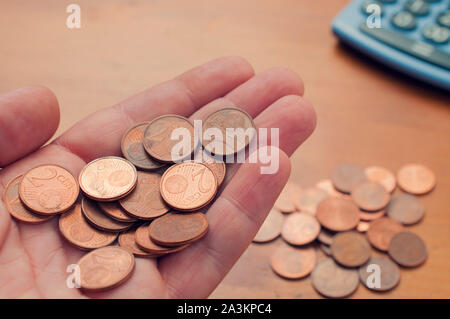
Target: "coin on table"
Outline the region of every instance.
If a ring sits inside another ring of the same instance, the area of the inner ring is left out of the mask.
[[[271,267],[275,273],[282,277],[290,279],[297,279],[302,278],[310,274],[314,269],[316,262],[316,253],[313,247],[294,247],[287,245],[280,245],[275,250],[270,257],[270,263]]]
[[[79,183],[81,188],[86,195],[92,199],[99,201],[115,201],[129,194],[134,188],[137,182],[137,171],[133,164],[122,158],[113,156],[109,156],[94,160],[87,164],[82,170],[79,176]]]
[[[387,169],[382,167],[376,166],[370,166],[365,169],[365,174],[368,180],[374,182],[376,182],[380,184],[385,188],[388,193],[392,193],[394,190],[396,186],[396,179],[393,173]]]
[[[335,188],[340,191],[346,193],[350,193],[353,188],[358,184],[362,182],[367,180],[364,169],[357,165],[349,163],[344,163],[337,166],[332,173],[331,179]]]
[[[336,298],[343,298],[355,292],[359,285],[359,280],[358,271],[354,269],[350,269],[342,267],[335,263],[332,258],[327,258],[317,265],[311,274],[313,287],[321,294],[327,297]]]
[[[355,204],[365,211],[376,211],[380,210],[384,208],[388,205],[390,199],[390,195],[382,185],[376,182],[366,181],[356,185],[352,190],[351,197]]]
[[[323,200],[329,196],[325,190],[319,188],[313,187],[308,188],[304,189],[299,198],[298,203],[296,206],[299,211],[315,215],[318,204]]]
[[[152,120],[148,125],[144,132],[143,145],[146,152],[154,159],[160,162],[167,163],[174,163],[186,159],[191,156],[198,146],[199,141],[195,139],[194,131],[194,127],[190,120],[184,117],[177,115],[170,114],[158,117]]]
[[[126,214],[117,201],[113,202],[97,202],[97,204],[104,213],[110,217],[119,221],[124,222],[135,222],[136,220],[135,218],[130,216]]]
[[[324,179],[315,184],[316,188],[319,188],[327,192],[329,196],[341,197],[344,194],[338,191],[337,191],[332,182],[331,179]]]
[[[79,248],[85,250],[89,250],[98,248],[112,244],[117,237],[117,233],[113,233],[99,230],[90,226],[83,216],[81,210],[81,204],[76,204],[66,213],[60,216],[59,221],[59,229],[61,233],[70,243]]]
[[[133,254],[123,248],[116,246],[108,246],[89,252],[80,259],[77,264],[80,268],[80,275],[81,279],[80,285],[82,289],[92,292],[98,292],[107,290],[118,286],[126,281],[131,276],[135,266],[135,262]]]
[[[36,214],[31,211],[24,206],[20,199],[19,194],[19,186],[23,175],[20,175],[11,180],[6,187],[4,195],[4,202],[7,209],[11,216],[17,220],[24,223],[33,224],[37,224],[42,223],[48,220],[54,216],[52,215],[42,215]]]
[[[273,240],[280,235],[284,220],[284,217],[282,213],[274,209],[272,209],[267,216],[264,222],[258,232],[254,237],[253,242],[260,243],[268,242]]]
[[[120,232],[125,230],[131,227],[133,223],[127,222],[121,222],[111,218],[105,214],[103,212],[97,204],[92,200],[83,196],[81,206],[83,215],[91,225],[101,230],[112,232]]]
[[[135,237],[136,228],[133,228],[119,234],[118,241],[119,245],[130,252],[136,257],[154,257],[154,254],[147,252],[143,250],[136,244]]]
[[[172,247],[191,243],[205,236],[208,230],[208,222],[204,214],[199,212],[194,212],[192,213],[169,213],[154,220],[150,225],[148,230],[151,240],[157,244],[160,245]]]
[[[208,155],[206,152],[201,149],[199,149],[195,156],[195,157],[194,161],[202,163],[208,167],[216,176],[218,184],[219,188],[226,176],[226,166],[224,162],[220,159],[217,159],[212,156]]]
[[[216,178],[213,172],[206,166],[200,163],[188,162],[184,162],[169,167],[162,176],[160,186],[160,192],[162,197],[167,204],[177,210],[182,211],[195,211],[205,206],[210,203],[216,194],[218,186]]]
[[[53,215],[67,211],[74,204],[78,197],[79,191],[79,187],[77,181],[71,173],[63,167],[55,165],[41,165],[29,170],[23,177],[20,183],[19,190],[19,195],[22,202],[26,207],[34,212],[44,215]]]
[[[422,165],[418,164],[407,164],[400,169],[397,174],[397,178],[399,187],[403,190],[409,193],[417,195],[424,194],[429,192],[435,187],[436,183],[436,178],[433,172],[428,168]]]
[[[335,233],[322,228],[317,238],[319,241],[320,242],[328,246],[332,244]]]
[[[415,267],[421,265],[426,260],[427,256],[427,250],[425,245],[421,238],[417,235],[413,233],[409,232],[400,232],[393,236],[390,242],[388,252],[390,257],[397,263],[402,266],[407,267]]]
[[[135,240],[138,247],[147,252],[152,254],[156,257],[161,256],[180,251],[188,247],[190,245],[188,244],[172,247],[166,247],[158,245],[151,240],[149,234],[149,224],[145,223],[138,227],[135,233]]]
[[[359,268],[359,274],[361,282],[368,288],[375,291],[387,291],[392,289],[397,286],[400,280],[400,270],[398,266],[388,258],[384,257],[371,257],[367,263]]]
[[[382,210],[374,212],[370,212],[360,211],[360,219],[366,221],[372,221],[378,219],[382,217],[386,214],[386,209],[382,209]]]
[[[370,227],[370,223],[368,222],[360,221],[356,228],[357,231],[363,233],[368,231]]]
[[[397,221],[393,219],[386,217],[381,218],[371,222],[369,230],[367,232],[367,237],[371,245],[376,248],[382,251],[387,251],[392,237],[398,233],[403,231],[403,226]]]
[[[366,239],[364,235],[354,231],[349,231],[336,234],[333,239],[333,243],[331,245],[331,249],[333,257],[338,263],[344,266],[349,267],[358,267],[364,264],[370,258],[371,254],[371,250],[370,245]]]
[[[145,170],[155,170],[160,168],[164,166],[165,164],[154,160],[149,156],[145,150],[143,145],[144,133],[149,123],[150,122],[144,122],[135,125],[128,129],[124,135],[121,142],[121,147],[122,153],[126,159],[132,163],[138,168]]]
[[[335,231],[344,231],[349,230],[355,228],[358,224],[360,220],[358,207],[352,202],[346,199],[335,197],[328,197],[319,204],[317,208],[316,217],[322,226],[330,230]]]
[[[212,154],[225,156],[234,154],[246,148],[256,134],[255,126],[250,115],[241,109],[232,107],[228,108],[224,108],[210,114],[203,123],[202,130],[203,138],[202,142],[206,151]]]
[[[297,203],[300,198],[302,192],[302,188],[297,184],[293,182],[287,182],[285,186],[281,192],[274,205],[276,209],[284,213],[291,213],[297,210],[298,203]]]
[[[400,194],[393,197],[389,204],[387,208],[387,214],[389,217],[398,221],[405,225],[411,225],[416,223],[420,221],[423,217],[425,212],[425,208],[419,198],[409,194]]]
[[[304,245],[310,243],[316,239],[320,232],[321,227],[319,223],[315,217],[310,214],[306,213],[293,213],[286,218],[283,224],[281,235],[285,241],[293,245]]]
[[[149,220],[161,216],[169,211],[169,207],[165,203],[162,198],[160,192],[161,175],[157,173],[145,172],[138,172],[138,180],[137,185],[133,192],[119,201],[120,206],[130,215],[139,219]]]

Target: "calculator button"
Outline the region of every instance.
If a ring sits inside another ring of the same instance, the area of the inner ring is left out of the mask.
[[[393,25],[401,29],[407,30],[411,30],[415,28],[416,24],[416,20],[414,16],[410,13],[405,11],[401,11],[393,16],[392,21],[391,21]]]
[[[423,31],[423,36],[428,40],[438,44],[443,44],[449,41],[449,29],[446,28],[438,25],[431,25],[426,27],[425,27]]]
[[[425,15],[429,13],[429,4],[423,0],[408,0],[405,4],[404,9],[417,16],[421,16]]]
[[[374,13],[374,11],[369,9],[369,6],[372,5],[377,5],[380,9],[380,13],[382,16],[383,12],[383,8],[382,4],[377,1],[365,1],[362,5],[361,9],[366,15],[370,15]]]
[[[449,28],[450,28],[450,10],[447,10],[447,11],[440,13],[437,18],[437,22],[442,26]]]

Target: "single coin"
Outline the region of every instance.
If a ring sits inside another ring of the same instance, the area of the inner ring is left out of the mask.
[[[171,247],[178,246],[193,242],[203,237],[208,232],[208,222],[203,213],[197,212],[191,213],[169,213],[153,221],[149,227],[149,234],[152,241],[159,245],[167,246]]]
[[[385,168],[377,166],[370,166],[365,169],[365,174],[368,180],[374,182],[376,182],[380,184],[385,188],[388,193],[392,193],[394,190],[396,186],[396,179],[393,173]]]
[[[333,197],[329,197],[320,202],[317,208],[316,217],[322,226],[330,230],[335,231],[344,231],[349,230],[355,228],[358,224],[360,220],[358,207],[349,200],[341,198]]]
[[[85,250],[89,250],[98,248],[112,244],[117,237],[117,233],[113,233],[99,230],[90,226],[83,216],[81,210],[81,204],[76,204],[67,212],[61,215],[59,219],[59,229],[61,233],[70,243],[79,248]]]
[[[317,238],[319,241],[320,242],[328,246],[332,244],[335,233],[322,228]]]
[[[120,234],[118,238],[118,242],[120,246],[121,247],[132,253],[135,257],[154,257],[154,254],[147,252],[138,247],[135,240],[135,236],[136,228],[133,228],[121,233]]]
[[[433,172],[428,168],[422,165],[418,164],[407,164],[398,171],[397,176],[398,183],[401,189],[409,193],[417,195],[428,193],[430,191],[435,187],[436,183],[436,178]]]
[[[314,269],[316,262],[316,253],[313,247],[304,247],[300,248],[287,245],[279,245],[270,257],[270,265],[275,273],[282,277],[290,279],[297,279],[302,278],[310,274]]]
[[[390,257],[397,263],[402,266],[407,267],[415,267],[421,265],[426,260],[427,256],[427,250],[425,245],[421,238],[417,235],[413,233],[409,232],[400,232],[393,236],[390,242],[388,252]]]
[[[357,270],[353,269],[344,268],[335,263],[332,258],[327,258],[317,265],[311,274],[313,287],[321,294],[327,297],[334,298],[343,298],[355,292],[359,285],[359,278]]]
[[[300,198],[302,192],[302,188],[297,184],[293,182],[287,182],[287,183],[280,194],[274,205],[276,209],[284,213],[291,213],[297,211],[297,206],[299,206],[298,202]]]
[[[133,223],[127,222],[121,222],[111,218],[106,215],[93,200],[83,197],[81,207],[82,205],[82,212],[85,218],[95,227],[102,230],[113,232],[118,232],[123,231],[131,227]]]
[[[375,291],[387,291],[397,286],[400,280],[400,270],[398,266],[388,258],[384,257],[371,257],[367,263],[359,268],[359,274],[361,282],[364,285],[368,288]],[[381,276],[378,277],[373,275],[377,273]]]
[[[180,211],[192,211],[197,210],[209,204],[216,194],[218,186],[216,178],[213,172],[206,166],[200,163],[188,162],[184,162],[172,166],[167,169],[161,178],[160,189],[161,196],[168,205]]]
[[[337,166],[331,175],[331,179],[336,189],[342,192],[346,193],[350,193],[353,188],[358,184],[364,181],[367,179],[365,174],[364,169],[357,165],[349,163],[345,163]]]
[[[135,240],[138,247],[145,251],[150,253],[157,257],[157,256],[161,256],[180,251],[188,247],[189,244],[173,247],[166,247],[158,245],[151,240],[149,234],[149,224],[147,223],[138,227],[135,233]]]
[[[119,204],[118,202],[97,202],[97,204],[104,213],[110,217],[119,221],[126,222],[133,222],[137,219],[126,214]]]
[[[314,216],[307,213],[293,213],[286,218],[283,225],[281,234],[284,240],[293,245],[304,245],[310,243],[316,239],[320,232],[321,227],[319,223]]]
[[[80,268],[80,272],[81,280],[80,285],[83,290],[95,292],[104,291],[118,286],[126,281],[131,275],[134,269],[135,261],[132,253],[118,246],[109,246],[94,250],[85,255],[79,260],[77,264]]]
[[[129,194],[134,188],[137,182],[137,171],[133,164],[122,158],[113,156],[109,156],[94,160],[87,164],[82,170],[79,176],[79,183],[81,188],[86,195],[92,199],[100,201],[115,201]]]
[[[420,199],[413,195],[407,194],[400,194],[393,197],[389,204],[387,208],[387,213],[389,217],[398,221],[405,225],[411,225],[416,223],[420,221],[423,217],[425,213],[425,209]]]
[[[19,195],[22,202],[26,207],[34,212],[44,215],[53,215],[67,211],[74,204],[78,197],[79,191],[78,183],[72,174],[64,168],[56,165],[41,165],[31,169],[25,173],[20,183],[19,190]]]
[[[333,241],[331,245],[331,249],[333,257],[338,263],[344,266],[349,267],[358,267],[362,265],[367,262],[371,255],[371,250],[369,242],[366,240],[365,236],[357,232],[353,231],[349,231],[340,233],[334,236]]]
[[[319,247],[326,256],[332,256],[332,254],[330,246],[329,246],[325,244],[321,243],[319,246]]]
[[[161,175],[157,173],[145,172],[138,172],[138,179],[137,186],[131,194],[119,200],[120,206],[130,215],[139,219],[149,220],[161,216],[169,211],[169,207],[165,203],[162,198],[160,192]]]
[[[35,214],[26,208],[22,203],[19,196],[19,186],[23,175],[20,175],[11,180],[6,187],[3,200],[8,211],[12,217],[21,222],[31,224],[38,224],[46,221],[53,217],[52,215],[41,215]]]
[[[143,144],[145,150],[152,158],[164,163],[171,163],[178,162],[191,156],[198,145],[199,141],[195,139],[194,131],[194,127],[190,120],[181,116],[171,114],[158,117],[152,120],[148,125],[144,133]],[[179,146],[181,142],[183,145]],[[172,138],[174,134],[175,138]]]
[[[314,187],[310,187],[305,189],[301,194],[297,205],[296,206],[299,211],[315,215],[317,206],[321,201],[329,196],[325,190],[318,188]]]
[[[219,188],[226,176],[226,164],[222,161],[224,160],[214,158],[201,149],[199,149],[195,156],[195,162],[199,162],[207,166],[216,176],[218,184]]]
[[[397,221],[393,219],[386,217],[381,218],[371,222],[369,230],[367,232],[367,237],[371,245],[376,248],[382,251],[387,251],[392,237],[398,233],[403,231],[403,226]]]
[[[382,217],[386,214],[386,209],[384,209],[379,211],[373,212],[368,212],[360,211],[360,219],[366,221],[372,221],[378,219]]]
[[[253,240],[253,242],[260,243],[268,242],[273,240],[280,235],[284,220],[284,217],[282,213],[274,209],[272,209],[267,216],[264,222],[256,235]]]
[[[202,143],[207,152],[218,155],[225,156],[234,154],[246,148],[256,134],[255,126],[250,115],[241,109],[229,107],[221,109],[209,115],[203,123],[202,129],[203,137]]]
[[[356,185],[353,189],[351,193],[352,200],[362,209],[368,211],[377,211],[382,209],[386,207],[389,202],[390,198],[389,194],[383,186],[376,182],[366,181]]]
[[[368,231],[370,227],[370,223],[368,222],[360,221],[356,228],[357,231],[363,233]]]
[[[160,168],[164,166],[165,164],[154,160],[149,156],[145,150],[143,145],[144,133],[149,123],[150,122],[144,122],[135,125],[128,129],[126,133],[123,136],[121,143],[121,147],[122,153],[126,159],[133,163],[137,167],[143,170],[155,170]]]
[[[315,186],[327,192],[329,196],[341,197],[344,194],[338,191],[337,191],[332,182],[330,179],[325,179],[320,181],[315,185]]]

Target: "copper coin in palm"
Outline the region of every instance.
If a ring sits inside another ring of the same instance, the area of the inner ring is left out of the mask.
[[[59,221],[59,229],[62,235],[73,245],[83,250],[90,250],[106,246],[112,244],[117,237],[117,233],[105,232],[92,227],[84,218],[81,211],[81,205],[77,204],[67,212],[60,216]]]
[[[402,225],[397,221],[393,219],[386,217],[381,218],[371,222],[369,230],[367,232],[367,237],[371,245],[376,248],[382,251],[387,251],[389,247],[390,242],[393,236],[400,232],[404,229]]]
[[[386,214],[386,209],[382,209],[382,210],[374,212],[370,212],[360,211],[360,219],[366,221],[372,221],[378,219],[382,217]]]
[[[400,169],[397,174],[397,178],[400,188],[407,192],[412,194],[419,195],[427,193],[431,191],[435,187],[436,183],[436,178],[434,173],[428,168],[422,165],[418,164],[407,164]]]
[[[138,227],[135,233],[135,240],[138,247],[156,257],[161,256],[180,251],[188,247],[190,245],[188,244],[172,247],[167,247],[161,246],[155,243],[150,239],[149,230],[149,224],[147,223]]]
[[[150,220],[158,217],[166,213],[169,209],[163,200],[160,193],[160,187],[161,177],[158,173],[144,172],[138,172],[138,179],[137,186],[131,194],[119,201],[120,206],[130,215],[139,219]]]
[[[325,190],[318,188],[314,187],[310,187],[303,190],[299,198],[298,203],[296,206],[299,211],[315,215],[318,204],[323,200],[329,196]]]
[[[216,177],[210,169],[201,163],[187,162],[172,165],[168,170],[166,170],[161,179],[160,188],[160,192],[162,197],[167,204],[177,210],[184,211],[195,211],[209,204],[216,194],[218,186],[217,185]]]
[[[320,242],[328,246],[332,244],[335,233],[333,232],[331,232],[325,229],[321,229],[321,230],[317,238],[319,242]]]
[[[319,234],[321,228],[319,223],[313,215],[306,213],[293,213],[286,218],[283,225],[281,233],[284,240],[289,243],[293,245],[304,245],[310,243],[316,239]]]
[[[411,225],[416,223],[420,221],[423,217],[425,213],[425,209],[420,199],[413,195],[407,194],[400,194],[393,197],[389,204],[387,208],[387,214],[389,217],[398,221],[405,225]]]
[[[299,203],[298,202],[302,192],[302,188],[298,184],[288,181],[274,204],[274,208],[284,213],[290,213],[294,212],[298,210]]]
[[[400,280],[400,270],[398,266],[388,258],[384,257],[371,257],[367,263],[359,268],[359,274],[361,282],[368,288],[375,291],[387,291],[392,289],[397,286]],[[379,267],[379,280],[373,275],[376,270],[376,267]]]
[[[21,222],[31,224],[38,224],[46,221],[53,217],[52,215],[39,215],[34,213],[25,207],[21,201],[19,195],[19,186],[23,175],[20,175],[10,181],[6,187],[3,200],[8,211],[12,217]]]
[[[133,222],[137,219],[128,215],[127,215],[117,201],[113,202],[97,202],[97,204],[104,213],[110,217],[119,221],[126,222]]]
[[[195,139],[194,131],[194,127],[190,120],[181,116],[171,114],[161,116],[154,119],[149,123],[144,133],[143,143],[145,151],[154,159],[160,162],[167,163],[173,163],[189,158],[197,148],[199,141]],[[172,137],[180,135],[180,139]],[[182,143],[181,147],[177,147]]]
[[[250,115],[241,109],[231,107],[221,109],[209,115],[203,123],[202,129],[203,137],[202,143],[204,147],[209,153],[222,156],[232,155],[246,148],[256,134],[255,126]],[[220,136],[215,133],[220,131]]]
[[[113,232],[118,232],[123,231],[131,227],[133,223],[127,222],[121,222],[111,218],[103,213],[103,212],[99,207],[93,200],[83,197],[81,207],[82,205],[82,211],[85,218],[95,227],[102,230]]]
[[[360,220],[360,216],[358,207],[349,200],[341,198],[335,197],[329,197],[320,202],[320,203],[317,207],[316,217],[322,226],[330,230],[335,231],[344,231],[349,230],[355,228],[358,224]]]
[[[387,169],[382,167],[376,166],[370,166],[365,169],[365,174],[368,180],[374,182],[376,182],[380,184],[385,188],[388,193],[392,193],[394,190],[396,186],[396,179],[393,173],[391,172]]]
[[[271,267],[275,273],[282,277],[290,279],[297,279],[302,278],[310,274],[314,269],[316,262],[316,253],[313,247],[304,247],[300,248],[287,245],[280,245],[275,250],[270,257],[270,263]]]
[[[335,188],[342,192],[346,193],[350,193],[353,188],[358,184],[362,182],[368,180],[365,174],[364,169],[354,164],[348,163],[344,163],[336,167],[332,173],[331,179]]]
[[[427,250],[425,245],[421,238],[417,235],[413,233],[409,232],[400,232],[393,236],[390,242],[388,252],[390,257],[397,263],[402,266],[407,267],[415,267],[420,265],[424,263],[427,257]]]
[[[155,170],[160,168],[164,166],[165,164],[154,160],[149,156],[145,150],[143,145],[144,133],[149,123],[150,122],[144,122],[135,125],[128,129],[128,130],[124,135],[121,142],[121,147],[122,153],[126,159],[132,163],[138,168],[144,170]]]
[[[331,245],[331,249],[333,257],[338,263],[344,266],[349,267],[358,267],[362,265],[367,262],[370,257],[371,253],[371,249],[369,244],[364,235],[354,231],[340,233],[334,236],[333,241]]]
[[[313,287],[321,294],[327,297],[334,298],[343,298],[355,292],[359,285],[359,278],[357,270],[342,267],[335,263],[332,258],[327,258],[317,265],[311,274]]]
[[[152,241],[159,245],[168,246],[170,247],[184,245],[195,241],[203,237],[208,232],[208,222],[204,214],[199,212],[195,212],[191,213],[169,213],[153,221],[149,227],[149,234]]]
[[[195,156],[195,161],[198,162],[202,163],[208,167],[216,176],[219,188],[223,182],[226,176],[226,166],[224,162],[220,159],[217,159],[209,155],[204,151],[201,149],[199,149]]]
[[[274,209],[272,209],[267,216],[264,222],[258,232],[254,237],[253,242],[260,243],[267,242],[273,240],[278,237],[281,233],[282,228],[284,220],[284,217],[282,213]]]
[[[94,250],[83,256],[77,263],[80,268],[80,272],[81,280],[80,285],[85,291],[96,292],[104,291],[118,286],[126,281],[131,275],[135,266],[135,262],[133,254],[123,248],[116,246],[109,246]]]
[[[54,215],[68,210],[74,204],[78,197],[79,191],[79,187],[77,182],[73,175],[66,169],[57,165],[41,165],[29,170],[23,177],[20,183],[19,190],[19,196],[25,206],[35,212],[44,215]]]
[[[362,209],[368,211],[377,211],[382,209],[386,207],[389,202],[390,198],[389,194],[383,186],[376,182],[366,181],[356,185],[352,190],[351,195],[353,201]]]
[[[119,245],[130,252],[136,257],[155,257],[155,255],[151,253],[147,252],[143,250],[136,244],[135,237],[136,228],[133,228],[119,234],[118,241]]]
[[[122,158],[113,156],[109,156],[94,160],[87,164],[82,170],[79,176],[79,184],[84,193],[90,198],[99,201],[115,201],[129,194],[134,188],[137,182],[137,171],[133,164]]]

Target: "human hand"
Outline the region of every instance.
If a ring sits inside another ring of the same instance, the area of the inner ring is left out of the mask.
[[[288,158],[315,128],[315,114],[311,105],[302,98],[303,83],[294,72],[283,69],[271,69],[255,76],[249,63],[240,58],[230,57],[215,60],[193,69],[169,81],[158,85],[113,106],[99,111],[79,122],[48,145],[43,146],[56,130],[59,123],[59,108],[55,95],[48,89],[41,87],[25,87],[0,95],[0,168],[0,194],[4,193],[5,186],[13,178],[40,164],[57,164],[69,169],[76,177],[86,163],[96,158],[109,155],[120,155],[120,141],[123,134],[134,123],[151,120],[159,115],[173,113],[196,119],[204,119],[212,112],[225,106],[235,106],[246,110],[254,119],[256,127],[280,128],[280,167],[276,174],[260,175],[260,163],[246,163],[227,167],[227,178],[221,187],[222,191],[208,211],[209,232],[206,236],[183,251],[158,259],[137,258],[133,276],[121,286],[107,292],[82,294],[78,289],[69,289],[66,285],[66,266],[77,262],[84,253],[71,245],[59,234],[57,217],[38,225],[28,225],[12,220],[3,202],[0,202],[0,298],[78,298],[84,296],[102,298],[206,298],[221,281],[250,243],[289,177],[290,165]]]

